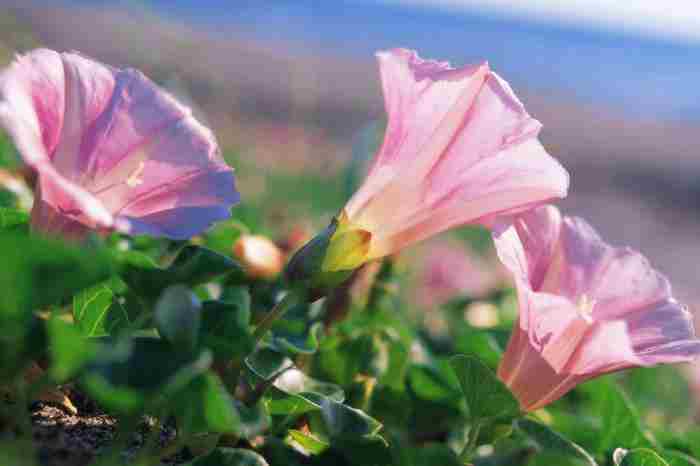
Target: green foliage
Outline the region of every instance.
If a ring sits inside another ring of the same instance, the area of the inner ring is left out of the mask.
[[[660,457],[657,453],[652,450],[644,448],[640,448],[627,451],[617,450],[614,455],[615,466],[669,466],[669,463]]]
[[[593,457],[580,446],[569,440],[542,423],[536,422],[527,418],[516,421],[517,428],[523,432],[537,444],[541,449],[560,454],[564,456],[577,458],[589,466],[598,466]]]
[[[262,456],[252,451],[243,449],[221,448],[215,450],[206,456],[198,459],[190,464],[192,466],[268,466],[268,464]]]
[[[697,466],[700,455],[700,432],[690,417],[688,399],[692,394],[683,376],[674,368],[649,368],[588,382],[540,411],[524,416],[515,397],[495,373],[508,339],[515,311],[513,291],[502,287],[485,297],[460,296],[426,313],[409,298],[414,285],[402,261],[386,260],[371,274],[371,263],[328,297],[311,303],[294,300],[266,332],[257,332],[276,303],[296,290],[285,277],[263,281],[248,277],[231,256],[232,244],[242,232],[282,234],[268,207],[285,202],[281,222],[296,221],[300,212],[328,219],[342,202],[332,196],[318,200],[314,189],[330,189],[337,179],[309,175],[309,184],[274,173],[267,178],[279,182],[264,199],[233,209],[234,216],[189,243],[114,234],[74,244],[30,234],[28,213],[0,197],[0,249],[4,255],[0,273],[0,375],[3,387],[32,396],[48,386],[70,384],[115,418],[120,428],[132,433],[145,414],[176,429],[174,445],[146,444],[143,464],[157,464],[163,449],[178,448],[191,466],[459,466],[644,465]],[[0,402],[0,464],[36,464],[5,432],[18,430],[17,414]],[[496,308],[500,323],[487,329],[470,325],[464,315],[469,305],[483,301]],[[484,253],[491,245],[483,229],[460,229],[455,235]],[[38,381],[26,382],[24,370],[37,364],[47,368]],[[311,256],[295,269],[306,274],[317,259]]]
[[[588,384],[588,389],[593,399],[593,406],[599,414],[602,425],[599,431],[599,437],[597,441],[597,448],[600,453],[608,453],[622,444],[627,448],[639,448],[654,447],[653,443],[644,429],[635,408],[626,394],[610,379],[601,379]]]
[[[468,406],[470,420],[475,423],[496,420],[503,420],[507,421],[519,415],[520,411],[518,402],[507,387],[497,378],[495,374],[476,357],[470,356],[457,355],[452,358],[450,362],[458,378]]]

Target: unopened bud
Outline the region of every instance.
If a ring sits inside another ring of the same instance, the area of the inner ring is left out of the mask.
[[[285,274],[288,280],[294,284],[301,285],[308,289],[324,292],[337,286],[347,279],[358,268],[367,261],[372,233],[349,224],[345,215],[341,214],[339,218],[334,218],[329,226],[300,249],[291,259],[286,269]]]
[[[467,321],[472,327],[481,328],[488,328],[495,327],[499,322],[498,308],[493,304],[486,302],[475,302],[468,306],[465,312],[465,317]]]
[[[255,235],[242,235],[236,242],[233,247],[234,256],[241,261],[246,271],[247,275],[253,278],[270,279],[276,277],[281,272],[284,265],[284,255],[280,249],[269,239],[263,236]]]

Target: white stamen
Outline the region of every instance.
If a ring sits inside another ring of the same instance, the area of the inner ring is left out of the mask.
[[[145,167],[145,162],[141,161],[137,167],[129,176],[126,181],[126,183],[131,189],[143,183],[143,177],[142,177]]]
[[[584,294],[577,299],[576,305],[582,318],[589,323],[593,323],[592,312],[596,304],[596,300],[591,299],[588,295]]]

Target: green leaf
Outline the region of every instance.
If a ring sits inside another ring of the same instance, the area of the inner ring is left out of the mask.
[[[251,439],[262,434],[271,426],[271,420],[269,414],[263,402],[259,401],[251,405],[246,405],[236,399],[235,403],[241,419],[241,423],[238,434],[242,437],[247,439]]]
[[[679,451],[666,449],[663,453],[664,457],[670,466],[700,466],[700,461],[686,454]]]
[[[434,401],[445,401],[458,407],[459,399],[462,394],[459,383],[451,372],[445,371],[440,362],[434,365],[413,365],[409,368],[408,375],[408,380],[411,388],[416,395],[424,399]]]
[[[169,401],[173,413],[178,420],[178,424],[188,433],[214,432],[219,433],[236,433],[240,430],[241,420],[232,398],[218,377],[211,373],[199,375]]]
[[[201,324],[201,304],[197,298],[187,287],[180,285],[175,285],[166,289],[156,303],[154,314],[155,325],[160,334],[174,345],[190,351],[196,347]]]
[[[322,409],[322,405],[318,403],[319,399],[326,398],[339,403],[343,403],[345,396],[343,390],[337,385],[319,381],[307,376],[295,367],[286,371],[275,380],[268,402],[268,407],[271,414],[276,415],[302,414],[309,411]]]
[[[254,350],[255,343],[250,326],[250,298],[237,302],[205,301],[202,306],[201,315],[201,326],[199,338],[202,346],[208,348],[213,352],[215,359],[225,361],[235,360],[240,361]]]
[[[616,466],[669,466],[669,464],[656,453],[653,450],[645,448],[639,448],[627,451],[621,448],[615,450],[613,456],[614,462]]]
[[[0,269],[0,289],[4,290],[3,300],[0,304],[0,314],[7,312],[24,312],[46,307],[70,297],[77,292],[96,283],[107,279],[111,274],[112,267],[108,255],[99,248],[80,248],[57,241],[34,236],[28,236],[2,232],[0,236],[0,249],[3,253],[3,265]]]
[[[11,208],[0,207],[0,229],[9,229],[24,225],[29,222],[29,213],[25,211],[17,209]]]
[[[244,449],[222,448],[218,448],[206,456],[197,459],[189,464],[192,466],[269,466],[263,457],[251,450]]]
[[[480,359],[492,368],[497,367],[502,357],[502,351],[498,343],[492,334],[488,330],[473,328],[463,321],[454,323],[453,339],[455,344],[455,351],[468,354],[478,354]]]
[[[221,221],[214,225],[205,235],[205,245],[209,248],[221,254],[230,254],[236,241],[247,227],[237,220],[231,220]]]
[[[451,358],[450,363],[460,383],[469,411],[471,422],[489,421],[497,419],[502,420],[516,417],[520,415],[520,408],[517,400],[510,391],[486,365],[474,356],[457,355]]]
[[[605,454],[622,445],[626,448],[646,448],[655,446],[646,436],[636,409],[623,391],[610,379],[606,378],[587,383],[587,389],[592,393],[594,403],[592,409],[600,416],[602,424],[599,430],[599,438],[597,442],[598,453]]]
[[[410,448],[405,454],[406,464],[412,466],[463,466],[463,464],[458,458],[456,454],[448,447],[442,444],[429,444],[418,448]]]
[[[207,352],[197,354],[173,351],[172,345],[162,339],[148,338],[135,338],[130,340],[113,342],[108,340],[101,344],[96,358],[88,367],[86,373],[81,379],[89,394],[106,408],[121,412],[132,412],[147,402],[159,402],[173,395],[184,388],[195,378],[207,370],[211,362],[211,355]]]
[[[165,288],[177,284],[193,286],[210,281],[219,276],[230,274],[244,274],[243,270],[239,264],[230,258],[208,249],[192,245],[188,245],[183,248],[172,263],[167,268],[161,268],[147,255],[134,251],[126,251],[119,255],[123,279],[134,291],[149,299],[156,299]]]
[[[319,344],[319,338],[323,328],[323,324],[319,322],[309,323],[298,320],[294,321],[287,319],[280,319],[273,328],[271,345],[279,350],[291,355],[300,354],[312,354],[317,351]]]
[[[387,331],[364,333],[365,327],[358,327],[363,329],[363,334],[347,338],[342,335],[334,335],[323,339],[315,362],[317,371],[321,377],[345,387],[353,386],[358,373],[376,378],[381,384],[389,385],[398,390],[403,390],[405,377],[408,370],[408,352],[400,340],[387,336]]]
[[[324,451],[320,456],[316,457],[319,461],[315,464],[324,465],[373,466],[393,466],[394,464],[390,449],[384,440],[380,436],[370,437],[360,437],[349,436],[335,438],[330,449]]]
[[[597,466],[597,464],[591,455],[586,452],[583,448],[554,431],[545,425],[527,418],[523,418],[515,421],[516,427],[539,445],[543,450],[577,458],[585,462],[590,466]]]
[[[0,303],[0,326],[2,333],[0,340],[0,374],[5,381],[11,379],[29,363],[30,359],[40,357],[46,350],[46,334],[43,321],[38,320],[33,312],[64,301],[80,290],[107,278],[111,272],[111,263],[108,256],[100,249],[82,250],[58,241],[6,232],[0,232],[0,250],[2,254],[2,266],[0,270],[0,289],[3,293]]]
[[[51,359],[51,364],[49,372],[53,379],[58,382],[64,382],[74,375],[88,362],[96,356],[96,347],[93,342],[84,337],[75,325],[70,324],[54,316],[48,323],[49,347]]]
[[[246,359],[246,364],[256,377],[263,381],[274,380],[266,395],[267,406],[271,415],[300,415],[310,411],[315,411],[323,408],[318,401],[323,398],[328,398],[337,402],[342,403],[345,397],[343,390],[337,385],[316,380],[308,376],[294,366],[292,361],[280,353],[269,349],[261,349]]]
[[[137,297],[128,291],[125,286],[116,276],[109,280],[84,290],[74,296],[72,310],[74,320],[83,336],[92,337],[99,337],[113,335],[124,329],[129,328],[137,317],[142,311],[142,306]]]
[[[308,454],[317,455],[322,453],[330,447],[329,444],[299,430],[291,429],[288,432],[287,443],[291,444],[295,443],[305,450]]]
[[[378,437],[378,433],[382,428],[382,424],[362,411],[330,399],[325,397],[315,396],[311,394],[309,395],[321,408],[320,412],[324,427],[325,434],[330,438],[359,438]]]

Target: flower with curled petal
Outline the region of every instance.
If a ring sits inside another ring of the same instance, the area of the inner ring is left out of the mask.
[[[700,340],[696,339],[690,313],[673,298],[668,280],[652,267],[642,255],[628,248],[615,248],[605,243],[591,226],[580,218],[563,217],[554,206],[544,206],[502,223],[493,229],[498,256],[513,275],[518,292],[519,316],[498,371],[499,376],[518,398],[523,410],[532,411],[555,401],[578,384],[606,373],[633,367],[690,361],[700,353]]]
[[[333,234],[329,241],[315,241],[329,248],[320,269],[330,280],[319,278],[317,282],[336,282],[332,276],[355,269],[367,261],[395,253],[406,246],[456,226],[467,224],[488,224],[495,216],[520,212],[567,194],[569,182],[568,172],[544,150],[537,137],[542,125],[529,115],[508,84],[485,64],[453,68],[447,63],[421,59],[413,50],[397,49],[377,53],[388,121],[383,143],[374,158],[365,181],[332,224]],[[319,256],[312,248],[304,248],[301,254]],[[297,257],[295,265],[304,261]]]
[[[131,69],[116,69],[75,53],[59,53],[45,49],[38,49],[17,58],[0,76],[0,123],[10,135],[26,163],[38,172],[37,191],[31,219],[33,229],[46,233],[79,238],[90,230],[114,230],[130,234],[145,234],[176,239],[186,239],[201,232],[213,223],[228,217],[230,207],[239,200],[232,170],[224,163],[212,132],[193,118],[189,110],[139,72]]]

